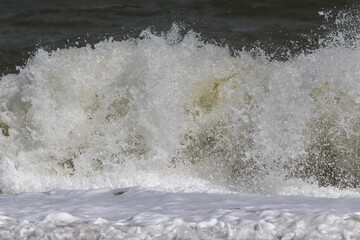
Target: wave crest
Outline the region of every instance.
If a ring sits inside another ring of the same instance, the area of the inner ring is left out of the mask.
[[[233,55],[227,47],[204,42],[200,35],[191,31],[183,35],[181,27],[176,25],[166,34],[156,34],[146,29],[139,39],[130,39],[122,41],[105,40],[92,47],[59,49],[50,53],[40,49],[17,74],[4,75],[0,82],[1,174],[0,187],[4,192],[37,191],[56,187],[67,188],[89,188],[107,186],[119,187],[131,185],[141,185],[169,189],[206,189],[219,188],[256,193],[276,193],[292,184],[294,179],[317,184],[321,186],[358,187],[360,164],[358,160],[360,85],[359,49],[340,45],[321,48],[310,54],[303,54],[283,62],[271,60],[263,54],[255,57],[249,52],[240,51]]]

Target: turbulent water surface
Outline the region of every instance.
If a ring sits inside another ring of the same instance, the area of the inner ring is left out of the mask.
[[[135,2],[103,1],[54,2],[38,0],[31,4],[24,1],[2,1],[0,9],[0,68],[2,75],[0,82],[0,188],[2,193],[11,194],[32,191],[40,192],[55,189],[90,189],[108,187],[114,188],[136,186],[164,191],[198,191],[263,195],[291,195],[325,197],[360,196],[360,51],[358,47],[360,30],[358,5],[349,1],[171,1]],[[289,209],[295,222],[302,218],[301,214]],[[299,235],[310,238],[319,235]],[[264,234],[265,239],[276,237]],[[142,190],[131,190],[141,195]],[[283,202],[275,198],[268,201]],[[339,213],[348,212],[337,208]],[[188,196],[197,200],[196,195]]]

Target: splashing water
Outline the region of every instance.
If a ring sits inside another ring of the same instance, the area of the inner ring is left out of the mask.
[[[308,54],[301,54],[286,61],[271,60],[264,54],[255,55],[250,51],[239,51],[232,54],[229,48],[205,42],[198,33],[190,31],[183,35],[179,26],[175,25],[168,33],[157,34],[149,30],[143,31],[138,39],[130,39],[122,41],[105,40],[91,47],[59,49],[50,53],[40,48],[18,74],[10,74],[2,77],[0,83],[0,188],[4,192],[40,191],[56,188],[75,188],[118,187],[137,185],[172,190],[214,190],[218,189],[263,194],[286,193],[301,193],[288,189],[310,186],[345,188],[359,187],[360,161],[359,131],[360,127],[360,52],[356,46],[357,38],[352,38],[352,45],[341,43],[339,33],[320,42],[324,46]]]

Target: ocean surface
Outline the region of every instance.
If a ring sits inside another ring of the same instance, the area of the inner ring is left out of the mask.
[[[223,1],[191,0],[169,1],[158,0],[150,1],[82,0],[74,1],[68,0],[58,1],[34,0],[30,1],[22,0],[1,0],[0,5],[0,74],[15,72],[15,66],[22,66],[37,49],[42,48],[49,51],[70,46],[83,46],[87,44],[95,44],[104,39],[111,37],[117,40],[125,40],[131,38],[137,38],[142,31],[148,28],[158,32],[167,32],[174,22],[185,26],[184,32],[191,30],[201,34],[204,39],[222,44],[227,44],[238,51],[244,48],[250,49],[258,45],[279,57],[285,57],[289,51],[293,53],[316,48],[318,44],[318,39],[325,36],[329,26],[333,27],[334,21],[325,22],[324,17],[319,15],[319,11],[329,11],[338,12],[342,9],[352,10],[357,1],[347,0],[257,0]]]
[[[319,0],[215,1],[90,1],[0,0],[0,239],[360,239],[360,7],[356,1]]]

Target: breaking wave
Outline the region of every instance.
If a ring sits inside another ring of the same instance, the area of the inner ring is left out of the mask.
[[[173,190],[212,190],[217,189],[262,194],[285,193],[288,186],[313,186],[335,188],[358,188],[360,184],[360,51],[357,47],[358,39],[354,29],[333,32],[320,42],[321,48],[281,61],[271,59],[257,48],[252,51],[232,51],[227,47],[203,41],[199,33],[190,31],[183,35],[180,26],[174,25],[168,33],[156,33],[147,28],[138,38],[119,41],[108,39],[93,46],[65,48],[50,52],[39,49],[17,73],[3,76],[0,82],[0,187],[4,193],[28,191],[42,191],[54,188],[75,188],[118,187],[137,185]],[[347,21],[355,22],[354,17],[344,14],[337,16],[337,27]]]

